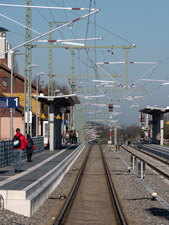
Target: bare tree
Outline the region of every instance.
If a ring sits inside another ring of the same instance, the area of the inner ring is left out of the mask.
[[[43,88],[45,85],[45,83],[42,77],[40,76],[38,76],[38,88]],[[37,75],[32,79],[32,84],[33,82],[36,86],[37,82]]]
[[[117,129],[117,136],[118,140],[127,141],[125,140],[131,141],[140,139],[141,135],[141,127],[137,125],[133,124],[129,125],[123,125]],[[97,130],[100,135],[100,139],[101,143],[107,143],[110,138],[110,128],[107,124],[107,126],[100,126]],[[111,134],[112,140],[114,140],[114,135],[113,128]],[[98,123],[97,125],[99,125]]]
[[[53,81],[53,90],[57,90],[55,89],[61,90],[59,91],[65,95],[69,94],[69,90],[67,86],[64,84],[63,85],[59,84],[55,81]],[[44,87],[45,90],[48,91],[48,84],[45,84]]]

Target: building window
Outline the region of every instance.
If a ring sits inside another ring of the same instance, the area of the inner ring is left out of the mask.
[[[9,77],[2,77],[2,85],[6,87],[6,86],[10,86],[11,84],[11,78]]]

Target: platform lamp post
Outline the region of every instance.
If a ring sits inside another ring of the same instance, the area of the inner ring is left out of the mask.
[[[46,74],[42,72],[40,72],[35,75],[37,76],[36,79],[37,79],[36,82],[36,137],[38,137],[38,84],[39,76]]]
[[[35,68],[39,66],[35,64],[30,64],[28,67],[28,92],[27,107],[27,134],[29,134],[29,110],[31,110],[29,106],[30,102],[28,101],[30,101],[31,93],[31,75],[30,74],[31,68]]]
[[[13,97],[13,80],[14,64],[14,55],[21,55],[25,54],[23,53],[18,50],[12,50],[10,51],[11,57],[11,97]],[[10,139],[14,138],[13,137],[13,108],[10,108]]]

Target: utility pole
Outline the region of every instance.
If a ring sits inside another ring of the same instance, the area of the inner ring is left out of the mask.
[[[115,123],[114,128],[114,144],[116,148],[117,146],[117,125]]]

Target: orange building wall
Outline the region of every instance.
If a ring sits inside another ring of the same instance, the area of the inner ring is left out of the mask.
[[[19,105],[23,106],[24,108],[24,93],[13,93],[13,97],[20,97],[21,100],[19,100]],[[33,114],[36,114],[36,100],[32,98],[32,110]],[[38,102],[38,114],[40,117],[40,102]],[[7,93],[3,92],[4,95],[8,97],[10,97],[10,93]],[[37,95],[34,93],[32,93],[32,95]]]
[[[10,139],[10,117],[0,117],[0,140],[6,139]],[[16,130],[16,128],[20,128],[22,135],[24,132],[24,119],[21,117],[14,117],[13,120],[13,133],[15,136]]]

